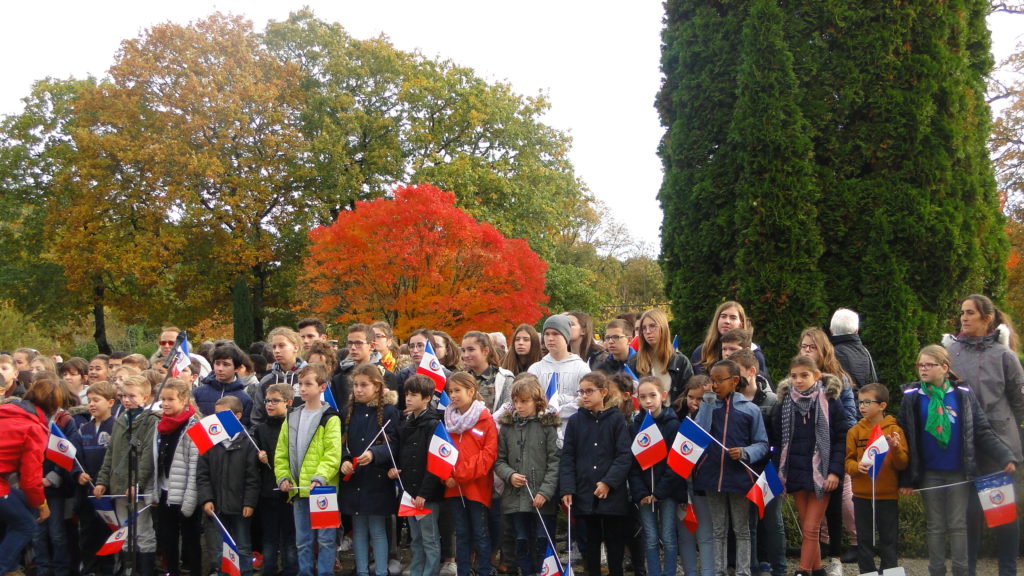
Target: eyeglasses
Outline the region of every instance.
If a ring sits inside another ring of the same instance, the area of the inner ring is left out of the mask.
[[[799,350],[805,350],[809,351],[813,350],[817,350],[817,349],[816,345],[812,344],[800,344],[799,348],[801,349]]]
[[[376,340],[386,339],[389,337],[385,334],[378,334],[373,338]]]
[[[173,346],[175,342],[174,340],[161,340],[157,342],[159,343],[158,344],[162,346]]]
[[[607,340],[612,341],[625,339],[628,338],[624,335],[618,334],[614,334],[612,335],[606,335],[604,339]]]
[[[367,344],[367,342],[365,341],[355,340],[353,341],[347,341],[346,346],[350,348],[355,347],[361,347]]]
[[[578,391],[578,395],[581,396],[589,396],[598,391],[598,389],[596,388],[580,388]]]
[[[739,378],[734,376],[724,378],[720,379],[711,378],[712,382],[716,384],[719,384],[730,381],[734,378]]]
[[[870,400],[860,400],[859,402],[858,400],[858,405],[863,406],[873,404],[871,403],[881,404],[881,402],[880,401]]]
[[[916,365],[918,369],[931,369],[936,368],[942,366],[941,364],[925,362],[923,362]]]
[[[264,400],[265,404],[267,404],[274,405],[287,402],[285,401],[287,400],[279,399],[266,399]]]
[[[419,342],[415,343],[408,343],[407,345],[409,350],[412,350],[425,349],[426,344],[423,342]]]
[[[652,332],[658,329],[658,325],[654,324],[649,325],[641,326],[641,331],[644,332]]]

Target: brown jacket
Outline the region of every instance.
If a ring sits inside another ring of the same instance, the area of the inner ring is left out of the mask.
[[[880,473],[875,481],[874,498],[880,500],[894,500],[898,498],[898,472],[906,468],[908,464],[907,438],[894,417],[886,415],[880,425],[883,434],[889,438],[889,450],[883,462]],[[871,500],[872,496],[872,483],[870,475],[862,473],[857,469],[867,447],[874,425],[862,418],[857,424],[848,431],[846,438],[847,444],[845,466],[846,471],[851,477],[854,497]],[[898,446],[893,440],[898,437]]]

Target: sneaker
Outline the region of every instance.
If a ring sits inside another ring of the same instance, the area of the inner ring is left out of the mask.
[[[607,554],[605,546],[602,543],[601,552],[601,566],[603,567],[607,567]]]
[[[338,546],[338,552],[350,552],[352,549],[352,541],[351,536],[345,535],[341,541]]]
[[[443,562],[439,572],[439,576],[457,576],[457,567],[455,562]]]
[[[843,568],[842,563],[839,558],[832,557],[829,561],[825,567],[827,576],[843,576]]]
[[[582,562],[583,558],[579,550],[577,543],[573,541],[571,548],[570,561],[575,564]]]
[[[858,560],[858,550],[857,546],[850,546],[841,556],[841,562],[845,564],[848,563],[856,563]]]
[[[397,559],[393,558],[388,561],[388,572],[389,576],[399,576],[402,572],[402,567],[400,561]]]

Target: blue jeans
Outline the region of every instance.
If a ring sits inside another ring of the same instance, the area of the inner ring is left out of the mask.
[[[643,528],[644,547],[648,576],[675,576],[676,572],[678,545],[678,536],[676,530],[677,520],[675,516],[677,504],[673,498],[656,501],[653,505],[638,505],[640,522]],[[659,548],[661,544],[664,548],[664,563],[662,564]]]
[[[278,576],[282,574],[293,575],[298,572],[298,567],[296,551],[295,522],[291,505],[282,497],[261,498],[259,505],[262,523],[264,564],[263,571],[263,576]],[[277,569],[280,558],[281,569]]]
[[[689,498],[694,508],[698,522],[697,530],[692,534],[681,522],[678,527],[679,541],[679,547],[682,557],[685,576],[698,576],[697,566],[698,551],[701,565],[700,576],[714,576],[715,571],[714,566],[715,556],[712,519],[706,496],[702,495],[695,495],[691,488],[689,492]]]
[[[468,576],[471,568],[471,552],[476,551],[476,564],[474,570],[478,576],[490,576],[492,569],[490,556],[491,550],[491,544],[488,531],[488,523],[489,511],[487,507],[479,502],[461,498],[448,498],[448,504],[454,520],[456,541],[456,552],[457,576]]]
[[[36,529],[35,514],[28,504],[22,491],[12,488],[7,496],[0,498],[0,522],[5,526],[6,531],[0,543],[0,574],[6,574],[13,571],[18,566],[21,553],[26,546],[31,542]]]
[[[67,537],[64,518],[66,498],[59,497],[48,497],[47,501],[50,509],[50,516],[46,521],[36,526],[33,542],[34,562],[37,576],[68,576],[70,569],[67,551]]]
[[[547,534],[555,535],[556,515],[543,515],[544,526],[540,525],[541,519],[536,512],[520,512],[506,515],[514,528],[516,547],[516,554],[519,568],[522,576],[534,576],[540,574],[548,543]]]
[[[438,517],[442,504],[438,502],[426,502],[424,507],[432,513],[418,517],[408,517],[411,544],[410,576],[435,576],[441,559],[440,542],[440,533],[438,525]]]
[[[352,517],[353,523],[352,547],[355,559],[356,576],[369,576],[369,548],[372,542],[374,556],[376,576],[388,576],[388,542],[386,522],[388,517],[362,514],[355,514]]]
[[[764,518],[758,521],[758,538],[762,540],[764,555],[760,560],[767,561],[771,566],[771,572],[773,576],[786,576],[788,569],[788,563],[786,555],[786,546],[785,533],[782,512],[782,507],[785,501],[785,496],[779,494],[766,505]],[[757,510],[755,505],[752,510],[755,519],[757,516]],[[751,549],[755,551],[758,545],[754,544]]]
[[[337,529],[333,528],[312,530],[309,512],[309,497],[295,499],[292,506],[295,526],[297,554],[299,571],[299,576],[314,576],[314,569],[316,576],[333,576],[336,548]],[[319,545],[319,552],[314,565],[314,553],[313,544],[314,536]]]

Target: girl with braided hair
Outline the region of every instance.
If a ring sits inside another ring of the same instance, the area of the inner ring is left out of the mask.
[[[351,374],[352,392],[344,422],[345,433],[342,440],[342,453],[340,503],[341,508],[353,516],[353,546],[357,576],[369,576],[369,548],[372,542],[375,559],[375,576],[388,576],[388,554],[387,519],[396,512],[398,504],[393,483],[386,475],[392,464],[389,448],[397,450],[399,413],[395,405],[398,395],[384,386],[383,368],[375,364],[366,363],[355,367]]]

